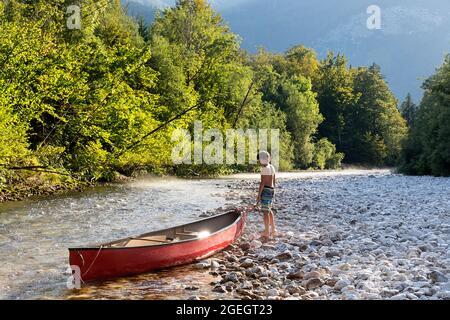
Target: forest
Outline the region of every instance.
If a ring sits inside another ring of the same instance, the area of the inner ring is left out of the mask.
[[[46,1],[11,0],[0,2],[0,90],[0,194],[27,193],[38,194],[47,189],[71,189],[87,183],[111,181],[145,172],[158,174],[191,175],[216,175],[252,169],[236,165],[174,165],[171,160],[172,132],[180,128],[192,131],[194,121],[201,121],[204,128],[218,128],[222,131],[233,128],[272,128],[280,130],[280,170],[319,169],[337,169],[344,163],[368,166],[398,166],[400,171],[407,174],[450,176],[450,58],[446,57],[441,67],[423,85],[426,94],[417,106],[409,95],[401,105],[391,91],[378,65],[352,67],[343,53],[330,53],[323,59],[319,59],[315,51],[299,44],[282,53],[272,53],[262,48],[254,55],[240,48],[240,38],[204,0],[178,0],[176,6],[162,10],[150,26],[141,18],[130,17],[119,0],[83,0],[80,4],[82,17],[80,29],[67,29],[67,7],[78,2],[62,0]]]

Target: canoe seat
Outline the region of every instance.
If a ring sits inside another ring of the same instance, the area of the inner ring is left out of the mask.
[[[160,235],[162,236],[153,236],[138,238],[130,238],[125,242],[118,243],[112,246],[121,247],[132,247],[147,246],[152,245],[165,244],[173,242],[175,240],[171,240],[167,239],[165,235]]]
[[[199,235],[195,232],[176,232],[176,235],[185,236],[196,236]]]
[[[154,239],[149,238],[151,239],[145,238],[133,238],[130,240],[135,241],[145,241],[150,242],[165,243],[169,243],[173,241],[171,240]]]
[[[188,240],[193,239],[198,237],[198,233],[196,232],[185,230],[184,229],[180,231],[175,231],[175,236],[177,236],[181,239],[179,240]]]

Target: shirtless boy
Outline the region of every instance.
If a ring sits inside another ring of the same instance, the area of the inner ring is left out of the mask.
[[[264,220],[265,230],[262,236],[268,238],[276,236],[276,232],[275,228],[274,217],[272,210],[272,203],[274,195],[275,185],[276,180],[275,175],[275,170],[274,166],[270,164],[270,155],[267,151],[263,151],[258,154],[258,160],[261,167],[261,179],[258,193],[257,202],[261,207],[261,211],[263,212],[264,216]]]

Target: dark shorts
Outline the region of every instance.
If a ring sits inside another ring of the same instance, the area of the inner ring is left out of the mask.
[[[272,205],[274,194],[274,189],[270,187],[264,187],[264,188],[261,195],[261,207],[262,211],[270,211]]]

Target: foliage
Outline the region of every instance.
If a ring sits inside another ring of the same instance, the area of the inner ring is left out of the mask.
[[[316,100],[316,94],[312,91],[312,87],[310,79],[304,77],[301,73],[293,73],[293,69],[289,67],[293,59],[289,54],[292,50],[285,56],[273,55],[264,51],[260,51],[253,61],[254,67],[257,73],[262,94],[262,99],[273,104],[278,107],[280,111],[286,114],[286,128],[289,132],[292,138],[295,166],[299,168],[306,168],[312,163],[313,149],[312,138],[319,124],[323,119],[319,112],[319,106]],[[296,70],[303,70],[298,62]],[[285,64],[281,62],[285,60]]]
[[[450,176],[450,67],[450,56],[446,56],[443,64],[432,77],[425,81],[423,86],[425,93],[413,121],[410,135],[405,143],[402,155],[400,171],[409,174],[421,175]]]
[[[316,87],[321,112],[326,119],[319,128],[319,136],[328,138],[331,142],[336,144],[338,151],[345,153],[345,158],[347,162],[382,166],[395,164],[400,154],[402,141],[407,133],[407,126],[397,107],[397,102],[381,74],[381,70],[377,65],[373,65],[368,68],[362,67],[356,69],[347,67],[345,58],[340,55],[335,56],[331,54],[321,63],[320,75],[316,83]]]
[[[325,138],[321,138],[314,146],[314,152],[312,164],[313,167],[321,170],[326,169],[337,169],[341,167],[341,163],[344,158],[344,154],[340,153],[336,153],[336,148],[334,144],[333,144]]]
[[[413,123],[414,119],[416,115],[417,110],[417,106],[412,100],[411,94],[408,93],[405,100],[400,106],[400,111],[403,117],[407,122],[409,127],[413,125]]]

